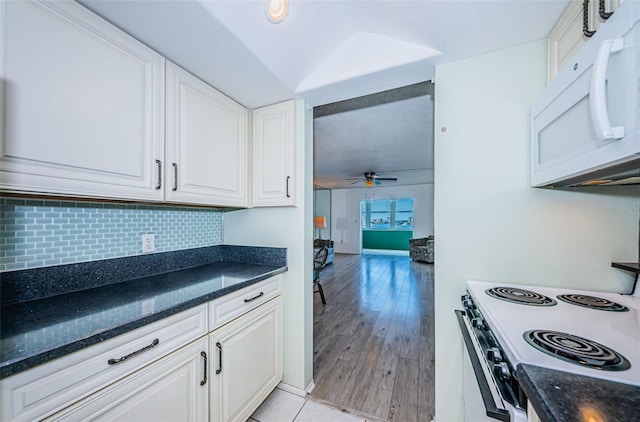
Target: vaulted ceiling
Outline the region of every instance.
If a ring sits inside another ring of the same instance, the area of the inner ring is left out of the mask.
[[[267,0],[79,0],[86,6],[243,105],[251,109],[293,98],[304,98],[310,106],[322,106],[433,80],[435,64],[459,59],[545,38],[570,0],[289,0],[289,14],[283,22],[274,25],[266,17]],[[337,187],[339,179],[356,176],[366,171],[403,174],[401,184],[424,183],[428,166],[417,162],[416,145],[426,143],[426,153],[419,156],[422,161],[431,159],[433,146],[423,136],[433,128],[415,121],[432,112],[428,105],[433,96],[413,96],[397,101],[386,101],[383,93],[376,104],[337,112],[327,112],[315,121],[315,154],[322,154],[325,149],[330,159],[315,157],[316,183]]]

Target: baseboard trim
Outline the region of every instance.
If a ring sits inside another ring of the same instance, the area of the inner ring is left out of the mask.
[[[279,383],[277,387],[282,390],[304,398],[315,388],[315,384],[312,379],[307,386],[303,389],[298,388],[282,382]]]

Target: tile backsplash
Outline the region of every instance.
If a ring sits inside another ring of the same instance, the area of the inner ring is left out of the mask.
[[[156,252],[163,252],[223,244],[223,216],[221,211],[201,208],[103,203],[0,198],[0,272],[5,271],[90,261],[142,254],[142,234],[155,233]]]

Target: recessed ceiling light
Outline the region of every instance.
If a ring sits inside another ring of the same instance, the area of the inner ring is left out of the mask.
[[[289,6],[288,1],[290,0],[268,0],[266,10],[267,18],[273,23],[280,23],[286,18],[288,11]]]

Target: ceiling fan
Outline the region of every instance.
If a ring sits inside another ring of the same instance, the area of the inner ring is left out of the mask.
[[[364,186],[371,187],[375,185],[379,185],[383,181],[396,181],[399,179],[388,177],[383,177],[377,176],[375,172],[370,171],[364,173],[364,178],[348,178],[344,180],[356,180],[350,184],[354,184],[364,182]]]

